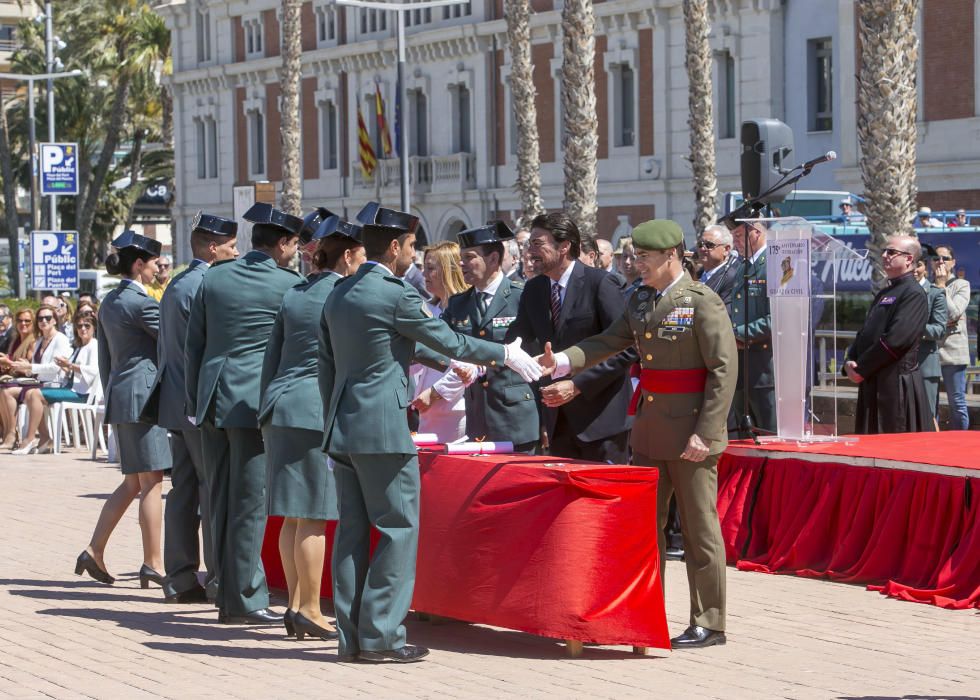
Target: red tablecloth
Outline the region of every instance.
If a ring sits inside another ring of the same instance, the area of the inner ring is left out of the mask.
[[[764,457],[726,453],[719,464],[719,509],[729,562],[744,570],[785,573],[867,584],[888,595],[953,608],[980,607],[980,509],[977,496],[980,491],[980,480],[967,477],[790,458],[768,459]]]
[[[421,453],[420,458],[422,485],[420,542],[413,609],[429,613],[557,638],[669,649],[669,641],[659,569],[656,529],[657,471],[645,468],[558,462],[553,458],[509,455],[455,456]],[[270,517],[263,554],[270,586],[284,586],[276,543],[280,522]],[[329,563],[333,526],[328,527],[328,553],[324,575],[324,594],[329,594]]]

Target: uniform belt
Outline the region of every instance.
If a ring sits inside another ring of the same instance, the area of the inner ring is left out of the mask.
[[[707,368],[697,368],[693,369],[668,370],[652,369],[641,369],[639,375],[639,383],[634,391],[629,407],[629,415],[635,415],[643,391],[662,394],[699,393],[704,391],[707,374]]]

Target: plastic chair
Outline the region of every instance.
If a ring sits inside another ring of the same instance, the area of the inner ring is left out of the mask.
[[[98,448],[106,450],[106,446],[102,431],[102,418],[104,414],[104,407],[101,386],[97,383],[89,394],[85,403],[61,402],[56,402],[50,406],[54,424],[52,434],[58,436],[54,441],[54,454],[61,454],[61,445],[62,429],[66,415],[70,415],[74,437],[74,446],[78,449],[81,445],[80,437],[83,431],[86,444],[92,449],[92,460],[96,459]]]

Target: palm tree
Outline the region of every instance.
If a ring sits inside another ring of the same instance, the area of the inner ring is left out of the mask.
[[[283,183],[281,205],[286,212],[297,216],[301,216],[302,186],[301,174],[299,97],[301,81],[301,57],[302,51],[301,28],[301,0],[282,0],[282,70],[281,79],[282,111],[281,130],[283,163],[282,168]]]
[[[537,127],[536,94],[532,72],[530,30],[529,24],[530,14],[529,0],[505,0],[505,9],[508,43],[511,55],[511,65],[510,84],[517,135],[517,181],[515,186],[521,198],[521,215],[518,222],[519,227],[527,226],[533,217],[544,210],[540,194],[540,159]]]
[[[3,181],[3,190],[4,220],[9,242],[10,264],[9,284],[15,296],[19,293],[19,270],[18,217],[16,203],[16,177],[14,169],[7,115],[8,106],[0,100],[0,175]]]
[[[598,125],[594,84],[595,36],[595,18],[591,0],[565,0],[562,13],[563,53],[561,84],[562,88],[564,171],[564,208],[577,224],[582,234],[594,237],[597,232],[597,171]]]
[[[861,154],[859,164],[864,185],[865,211],[871,235],[869,247],[876,260],[876,280],[881,280],[880,255],[886,236],[894,234],[914,235],[911,219],[916,199],[916,69],[918,42],[914,24],[919,5],[918,0],[865,0],[857,4],[861,61],[859,68],[857,129]]]
[[[710,23],[707,0],[686,0],[683,4],[686,35],[686,48],[685,63],[688,79],[690,158],[693,175],[695,206],[694,228],[697,235],[715,221],[717,192],[714,125],[712,109],[712,87],[711,76],[712,56],[708,38],[710,31]]]

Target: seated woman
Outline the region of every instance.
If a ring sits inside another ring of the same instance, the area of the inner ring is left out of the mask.
[[[15,319],[16,333],[9,346],[9,354],[0,353],[0,374],[7,375],[13,375],[13,363],[18,360],[29,358],[35,343],[34,330],[35,323],[33,310],[29,308],[22,308],[16,312]],[[16,427],[14,417],[8,418],[0,401],[0,429],[4,438],[0,444],[0,449],[9,449],[15,447],[16,439]],[[13,382],[0,383],[0,390],[7,387],[18,386]]]
[[[43,303],[38,309],[35,319],[35,332],[38,338],[35,344],[31,361],[17,360],[11,363],[13,373],[25,377],[34,377],[41,383],[56,384],[61,368],[54,362],[54,357],[70,355],[71,350],[68,338],[57,329],[55,308]],[[41,410],[30,414],[28,429],[22,437],[22,447],[13,453],[19,455],[53,451],[49,436],[41,446],[35,436],[42,423],[43,406]],[[4,425],[15,424],[17,407],[25,398],[31,387],[10,386],[0,390],[0,410],[2,410]],[[42,435],[46,437],[47,431],[44,425]]]
[[[98,348],[96,337],[97,319],[91,311],[82,310],[75,313],[72,323],[74,349],[69,356],[57,355],[53,358],[56,365],[60,368],[59,385],[28,389],[24,398],[24,403],[29,409],[29,426],[39,425],[41,441],[38,447],[38,452],[46,452],[51,446],[52,439],[48,432],[47,422],[42,420],[44,410],[50,404],[58,402],[84,403],[87,399],[90,391],[99,381]]]

